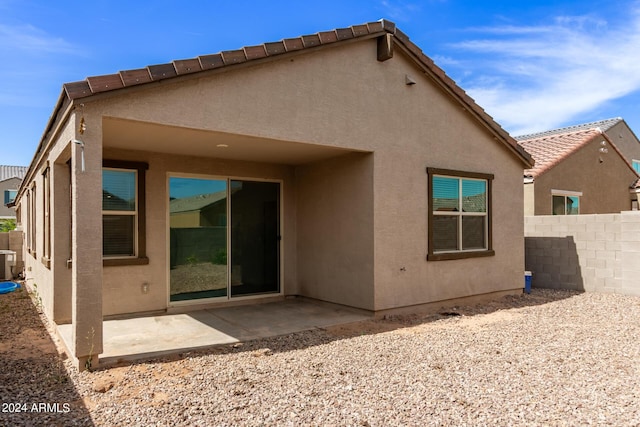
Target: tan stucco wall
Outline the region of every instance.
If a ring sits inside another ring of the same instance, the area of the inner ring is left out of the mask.
[[[605,132],[610,139],[618,148],[626,159],[630,162],[632,160],[636,160],[640,161],[640,143],[634,133],[625,122],[620,122],[615,125]]]
[[[4,205],[5,190],[17,190],[21,183],[21,179],[13,177],[0,182],[0,218],[16,218],[16,212],[14,208],[11,208]]]
[[[373,154],[354,153],[333,159],[308,165],[301,166],[296,169],[297,232],[298,278],[299,294],[322,300],[370,310],[374,309],[374,245],[373,180]]]
[[[365,152],[297,166],[216,159],[212,146],[211,157],[180,155],[104,148],[103,157],[148,162],[147,183],[147,251],[150,265],[103,268],[103,314],[162,310],[167,306],[167,173],[283,180],[283,273],[285,294],[298,294],[373,310],[381,310],[522,288],[524,263],[522,163],[472,118],[471,114],[438,88],[399,51],[387,62],[376,61],[376,39],[307,53],[282,60],[173,83],[168,81],[104,97],[85,100],[84,114],[88,128],[100,127],[105,116],[293,142],[310,143]],[[496,256],[452,261],[427,262],[427,166],[493,174],[493,246]],[[119,134],[102,135],[105,141],[116,141]],[[409,87],[404,82],[408,74],[418,83]],[[138,143],[153,150],[153,138]],[[149,293],[142,294],[142,283],[149,284]],[[126,123],[115,131],[126,135]]]
[[[531,216],[535,215],[535,182],[524,183],[524,216]]]
[[[580,198],[580,214],[615,213],[631,209],[631,196],[628,188],[637,178],[633,172],[615,151],[610,147],[607,154],[599,153],[601,138],[597,138],[540,176],[535,179],[535,215],[552,215],[552,189],[558,190],[583,192]]]
[[[36,290],[42,302],[43,309],[48,316],[58,323],[67,323],[71,321],[72,314],[71,299],[71,270],[67,265],[67,260],[71,258],[71,252],[69,242],[71,230],[70,219],[69,166],[65,163],[71,158],[69,141],[75,137],[73,126],[68,124],[60,132],[57,144],[53,145],[51,149],[38,165],[34,176],[29,185],[35,181],[37,190],[36,199],[36,224],[37,232],[42,234],[44,223],[43,192],[43,182],[42,173],[48,164],[50,168],[52,185],[51,194],[51,220],[52,262],[48,268],[41,258],[44,251],[44,241],[41,234],[37,240],[35,256],[27,251],[27,244],[23,241],[23,253],[25,265],[25,277],[28,285]],[[26,238],[28,212],[25,197],[21,201],[21,215],[20,222]],[[56,285],[54,290],[54,276]]]

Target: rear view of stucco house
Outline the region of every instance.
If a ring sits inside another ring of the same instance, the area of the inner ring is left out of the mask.
[[[25,237],[26,281],[37,284],[46,314],[57,324],[72,324],[73,336],[69,351],[80,368],[90,359],[94,367],[102,350],[102,320],[107,317],[192,310],[196,308],[265,302],[296,296],[357,308],[376,314],[418,309],[448,301],[522,293],[524,261],[522,170],[533,166],[531,156],[392,23],[381,21],[101,76],[65,85],[17,198]]]
[[[0,207],[0,219],[9,219],[16,218],[16,212],[11,206],[17,194],[18,189],[27,170],[27,167],[21,166],[16,166],[0,165],[0,197],[2,197],[2,204]]]
[[[535,167],[524,170],[524,183],[525,215],[563,215],[616,213],[636,209],[640,189],[640,142],[622,118],[615,118],[516,137],[517,141],[535,159]]]

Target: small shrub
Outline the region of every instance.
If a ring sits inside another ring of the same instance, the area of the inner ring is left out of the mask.
[[[212,264],[217,265],[226,265],[227,263],[227,253],[226,249],[219,249],[213,254],[212,259]]]
[[[0,222],[0,232],[8,232],[16,229],[16,220],[14,219],[1,219]]]

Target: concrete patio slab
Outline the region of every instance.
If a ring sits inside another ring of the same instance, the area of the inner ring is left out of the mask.
[[[107,320],[103,322],[103,351],[100,355],[100,365],[107,365],[123,361],[129,361],[227,344],[275,336],[369,319],[373,317],[364,312],[327,304],[322,304],[300,299],[289,299],[278,302],[202,310],[187,313],[140,317],[115,320]],[[58,332],[68,349],[72,342],[72,325],[58,325]]]

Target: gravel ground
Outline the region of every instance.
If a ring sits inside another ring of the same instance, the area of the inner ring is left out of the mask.
[[[640,297],[534,289],[532,294],[505,298],[479,306],[454,308],[434,315],[393,317],[223,347],[93,372],[74,373],[67,361],[57,363],[38,354],[6,353],[10,341],[25,334],[7,334],[4,325],[11,310],[1,307],[3,359],[10,366],[0,376],[1,401],[30,403],[38,401],[70,403],[69,413],[0,414],[0,425],[52,425],[51,419],[62,425],[88,425],[173,426],[177,425],[226,426],[246,425],[457,426],[558,426],[591,425],[640,426]],[[28,329],[44,329],[36,312],[32,310]],[[50,380],[52,370],[57,373],[57,379]]]

